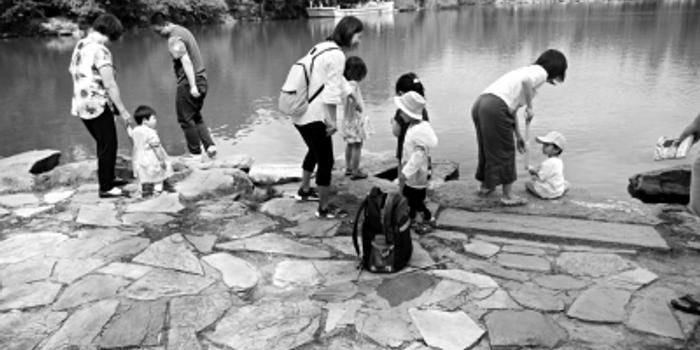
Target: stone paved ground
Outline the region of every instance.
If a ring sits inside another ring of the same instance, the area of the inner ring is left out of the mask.
[[[41,193],[28,192],[0,196],[0,283],[0,344],[6,350],[35,349],[213,349],[522,349],[700,349],[699,318],[669,309],[668,299],[690,291],[700,291],[700,257],[684,243],[698,233],[698,222],[670,210],[654,220],[671,247],[671,251],[542,238],[527,240],[510,232],[474,230],[464,225],[414,238],[415,253],[409,268],[395,275],[358,274],[347,221],[321,221],[313,218],[314,203],[299,203],[285,195],[299,186],[295,183],[276,187],[281,196],[270,199],[271,191],[251,190],[244,175],[220,168],[193,172],[177,185],[185,196],[163,194],[153,199],[98,200],[95,185],[68,186]],[[339,178],[341,204],[354,208],[360,195],[373,185],[391,187],[390,182],[375,178],[350,183]]]

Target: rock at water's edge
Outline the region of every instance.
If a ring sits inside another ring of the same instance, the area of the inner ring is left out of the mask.
[[[631,196],[640,200],[645,203],[668,203],[687,204],[689,201],[689,191],[691,175],[691,169],[689,164],[674,167],[650,171],[634,175],[629,178],[628,192]]]

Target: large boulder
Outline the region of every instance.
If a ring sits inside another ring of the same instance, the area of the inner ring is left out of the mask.
[[[89,159],[87,160],[70,163],[59,166],[49,172],[41,174],[36,177],[35,184],[38,190],[46,190],[59,187],[70,187],[79,185],[85,183],[93,183],[97,181],[97,161],[94,159]]]
[[[31,190],[34,185],[34,175],[43,173],[51,170],[59,164],[61,152],[56,150],[36,150],[26,152],[9,157],[0,159],[0,193],[16,191],[22,192]]]
[[[681,165],[674,167],[650,171],[643,173],[637,174],[629,178],[629,183],[627,190],[631,196],[640,200],[645,203],[666,203],[687,204],[689,201],[689,191],[691,175],[691,169],[690,165]]]
[[[176,187],[182,198],[186,200],[192,200],[216,194],[222,195],[235,193],[244,194],[252,193],[253,188],[253,184],[247,174],[240,170],[234,169],[212,169],[208,170],[195,170],[184,180],[176,185]]]

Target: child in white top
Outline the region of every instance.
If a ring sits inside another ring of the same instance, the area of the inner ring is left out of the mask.
[[[133,142],[133,148],[132,161],[134,173],[142,188],[142,197],[146,198],[152,196],[157,187],[162,186],[162,191],[175,192],[174,188],[167,180],[173,173],[171,164],[166,153],[161,144],[155,128],[157,123],[155,110],[151,107],[142,105],[137,108],[133,116],[138,125],[127,130]]]
[[[555,130],[546,135],[536,138],[537,142],[542,144],[542,151],[548,158],[537,168],[529,167],[529,171],[532,177],[526,184],[526,188],[532,193],[537,196],[544,199],[553,199],[561,197],[567,191],[569,186],[568,182],[564,178],[564,167],[560,155],[563,151],[566,141],[563,135]]]
[[[367,178],[367,174],[361,171],[359,166],[363,142],[367,139],[367,120],[363,117],[364,103],[360,89],[359,82],[367,75],[367,68],[363,60],[355,55],[346,60],[344,72],[343,74],[348,83],[349,88],[347,96],[344,99],[344,114],[341,132],[342,137],[347,144],[345,153],[346,167],[345,175],[350,176],[352,180],[362,179]]]
[[[414,221],[414,228],[420,233],[424,233],[430,230],[435,221],[431,213],[425,205],[430,169],[430,158],[431,150],[437,146],[438,140],[429,122],[423,120],[423,112],[425,104],[425,100],[418,92],[410,91],[402,95],[395,97],[395,102],[400,111],[399,113],[405,123],[409,124],[404,141],[401,160],[401,170],[399,176],[399,182],[403,194],[406,198],[410,207],[409,217],[413,222],[419,212],[422,216],[423,227],[419,227]]]

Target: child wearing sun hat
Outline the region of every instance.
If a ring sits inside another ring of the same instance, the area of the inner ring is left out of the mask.
[[[531,180],[526,183],[526,187],[530,192],[539,197],[545,199],[553,199],[561,197],[569,188],[569,184],[564,178],[564,167],[563,162],[560,156],[566,145],[566,139],[560,132],[552,131],[544,136],[540,136],[536,138],[537,142],[542,144],[542,151],[548,158],[543,161],[539,167],[535,168],[530,167],[528,170],[532,176]]]
[[[418,92],[410,91],[400,96],[395,97],[395,103],[399,110],[399,114],[403,121],[409,125],[407,130],[402,149],[401,166],[399,174],[399,181],[402,192],[408,202],[410,210],[409,215],[416,226],[415,218],[419,212],[422,216],[423,227],[416,231],[427,232],[434,223],[434,218],[425,205],[430,167],[430,156],[432,149],[436,147],[438,143],[437,137],[428,121],[423,120],[423,112],[426,102],[424,98]]]

